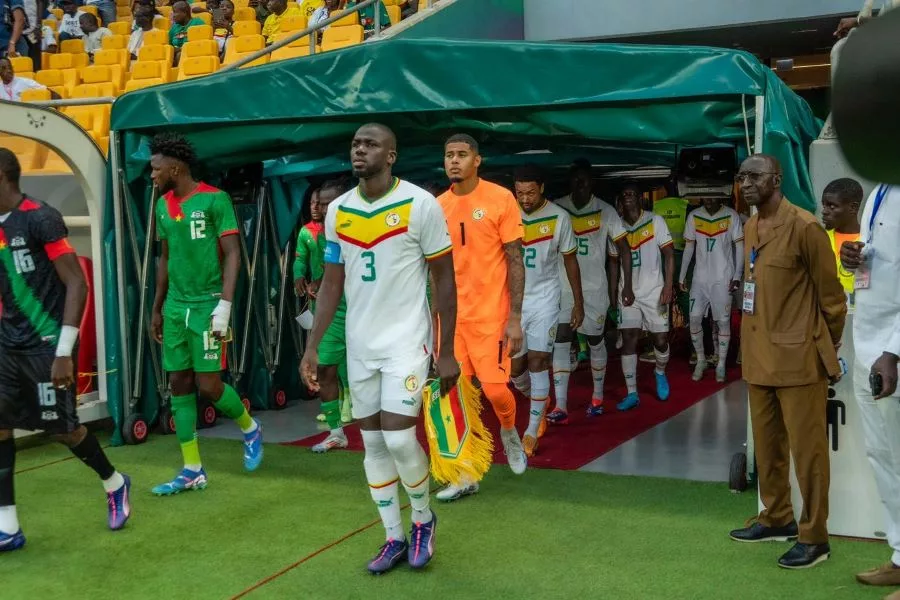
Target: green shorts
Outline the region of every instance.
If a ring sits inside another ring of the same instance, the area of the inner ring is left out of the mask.
[[[164,370],[169,372],[191,370],[200,373],[221,372],[225,367],[225,349],[224,344],[211,335],[211,313],[218,303],[188,304],[167,299],[163,308],[163,339],[162,343],[163,353],[162,360]]]
[[[329,366],[342,364],[346,362],[346,342],[345,319],[346,312],[344,305],[338,309],[332,322],[326,331],[318,346],[319,364]]]

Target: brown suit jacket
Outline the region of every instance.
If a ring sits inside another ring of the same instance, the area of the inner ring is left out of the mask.
[[[783,387],[807,385],[841,373],[835,346],[841,339],[847,310],[845,296],[838,278],[833,252],[826,233],[813,215],[797,207],[784,198],[780,204],[771,228],[760,238],[758,228],[758,215],[752,216],[745,226],[745,274],[750,278],[750,257],[754,247],[758,252],[752,277],[756,284],[754,314],[743,314],[741,333],[743,378],[750,384]]]

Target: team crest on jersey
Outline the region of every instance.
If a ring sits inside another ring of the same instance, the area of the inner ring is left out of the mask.
[[[10,242],[10,246],[13,247],[21,247],[26,245],[26,244],[25,240],[21,237],[18,236],[13,238]]]
[[[400,215],[395,212],[389,212],[385,218],[385,222],[388,227],[395,227],[399,225],[401,221]]]
[[[205,213],[202,211],[197,210],[192,212],[191,217],[193,219],[201,219],[205,218]]]
[[[482,208],[477,208],[473,210],[472,216],[473,220],[478,221],[484,218],[485,214]]]
[[[406,390],[410,392],[414,392],[418,389],[419,385],[417,377],[414,375],[410,375],[405,379],[404,383]]]

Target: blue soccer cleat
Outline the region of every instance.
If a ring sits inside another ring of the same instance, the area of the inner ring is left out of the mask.
[[[367,566],[368,571],[375,575],[379,575],[388,572],[408,556],[409,546],[405,540],[401,541],[391,539],[386,541],[379,551],[375,558],[370,561]]]
[[[412,568],[417,569],[424,568],[434,556],[434,545],[437,517],[433,514],[431,522],[425,523],[414,523],[411,532],[411,543],[409,551],[409,563]]]
[[[108,510],[108,523],[111,530],[118,530],[123,528],[130,517],[131,512],[130,497],[131,480],[128,475],[123,475],[124,483],[120,488],[112,492],[107,492]]]
[[[670,391],[669,383],[665,374],[654,371],[656,382],[657,396],[660,401],[666,401],[669,399]]]
[[[20,528],[17,532],[11,535],[0,532],[0,552],[4,552],[13,551],[21,548],[26,544],[26,539],[21,529]]]
[[[627,411],[636,408],[639,404],[639,397],[637,393],[629,393],[623,400],[617,404],[617,409],[620,411]]]
[[[252,472],[259,467],[263,459],[264,452],[263,448],[262,427],[260,423],[254,419],[257,427],[254,431],[248,434],[244,434],[244,451],[243,460],[245,470]]]
[[[177,494],[183,491],[192,490],[200,490],[205,489],[208,483],[207,475],[203,468],[196,472],[184,468],[172,481],[158,485],[152,489],[152,493],[158,496],[167,496]]]

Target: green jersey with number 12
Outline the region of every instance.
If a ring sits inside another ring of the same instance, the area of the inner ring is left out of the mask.
[[[168,243],[168,266],[169,282],[167,300],[188,303],[206,303],[220,299],[222,290],[222,274],[220,238],[238,233],[232,202],[227,193],[204,183],[200,183],[195,190],[183,198],[177,198],[171,190],[157,201],[156,210],[158,238]]]

